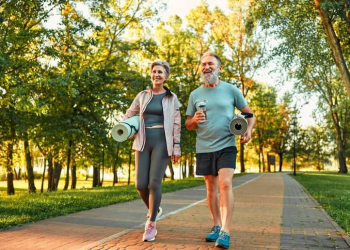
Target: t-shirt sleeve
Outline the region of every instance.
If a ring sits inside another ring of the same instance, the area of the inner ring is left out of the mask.
[[[187,108],[186,112],[186,116],[194,116],[195,111],[196,112],[194,103],[193,102],[193,96],[191,93],[190,95]]]
[[[240,109],[246,106],[247,104],[247,102],[243,96],[243,95],[240,90],[236,87],[233,88],[235,99],[236,106],[239,110]]]

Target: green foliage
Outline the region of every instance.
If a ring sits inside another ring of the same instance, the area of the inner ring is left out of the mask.
[[[12,196],[4,196],[5,191],[0,189],[0,229],[6,229],[12,226],[18,226],[27,223],[76,212],[123,202],[134,200],[139,198],[137,191],[133,185],[126,186],[106,187],[102,187],[87,189],[63,191],[52,192],[48,192],[40,194],[29,194],[25,192],[17,192],[17,194]],[[202,178],[189,178],[183,180],[167,181],[162,184],[162,192],[164,193],[192,187],[205,184]]]
[[[334,220],[345,230],[347,234],[350,234],[350,176],[348,175],[331,173],[327,174],[303,173],[304,174],[299,174],[293,177],[303,185],[308,191],[321,205]]]

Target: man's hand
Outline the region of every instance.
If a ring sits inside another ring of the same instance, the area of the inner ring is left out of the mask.
[[[177,163],[180,157],[179,155],[172,155],[172,157],[173,163]]]
[[[203,111],[196,111],[193,118],[193,122],[197,124],[200,123],[204,123],[206,121],[206,117]]]
[[[240,143],[246,143],[250,141],[251,139],[251,131],[250,129],[246,129],[248,130],[242,135],[240,139]]]
[[[205,115],[203,111],[196,111],[194,115],[195,116],[187,116],[187,118],[185,124],[186,128],[189,130],[196,129],[198,123],[203,123],[207,120],[206,119]]]

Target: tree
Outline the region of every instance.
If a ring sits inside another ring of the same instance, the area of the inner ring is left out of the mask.
[[[308,1],[297,3],[289,0],[287,4],[283,4],[282,10],[278,9],[279,1],[273,2],[260,1],[257,9],[256,16],[264,28],[270,28],[273,35],[281,40],[274,50],[274,55],[279,56],[282,58],[284,68],[290,71],[290,77],[297,79],[296,87],[299,92],[306,93],[318,93],[322,102],[327,103],[330,117],[332,118],[334,128],[336,132],[336,137],[338,148],[338,157],[340,172],[347,173],[346,160],[345,154],[346,150],[346,140],[343,132],[346,125],[340,122],[343,112],[348,109],[342,110],[338,108],[343,99],[345,86],[339,87],[339,75],[335,70],[334,60],[333,59],[334,55],[328,43],[327,37],[319,23],[317,11],[312,3]],[[348,54],[349,51],[344,50],[343,52]]]
[[[277,115],[276,122],[276,127],[278,127],[278,131],[272,139],[272,151],[277,154],[278,154],[279,158],[279,169],[280,173],[282,171],[284,156],[287,151],[287,144],[289,140],[291,140],[289,132],[289,130],[291,126],[291,117],[292,111],[290,107],[292,95],[291,94],[287,92],[283,97],[283,99],[282,103],[278,104],[279,114]]]
[[[346,25],[349,33],[350,31],[350,22],[349,11],[350,6],[348,1],[320,0],[314,0],[316,8],[319,14],[322,25],[326,34],[327,39],[332,50],[333,58],[336,65],[339,71],[340,75],[349,95],[350,95],[350,75],[346,60],[345,60],[342,46],[341,45],[341,41],[343,40],[340,36],[345,34],[343,33],[340,35],[335,34],[340,31],[334,27],[341,25]],[[342,18],[344,19],[339,18],[339,14]]]
[[[253,137],[252,142],[259,156],[259,171],[265,172],[267,170],[265,165],[264,150],[271,146],[271,142],[276,135],[278,131],[279,126],[278,122],[278,113],[279,115],[278,107],[276,101],[277,96],[276,92],[273,88],[261,84],[257,86],[257,88],[253,95],[251,99],[251,106],[254,108],[256,117],[255,133],[255,137]]]

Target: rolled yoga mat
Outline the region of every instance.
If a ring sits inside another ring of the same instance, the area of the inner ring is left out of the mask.
[[[139,129],[140,119],[139,115],[135,116],[134,116],[120,123],[113,127],[112,132],[112,138],[117,141],[119,142],[123,142],[134,135]]]
[[[237,136],[239,135],[243,135],[247,130],[248,126],[247,118],[252,118],[254,114],[250,113],[241,113],[232,119],[229,125],[229,129],[231,133]]]

